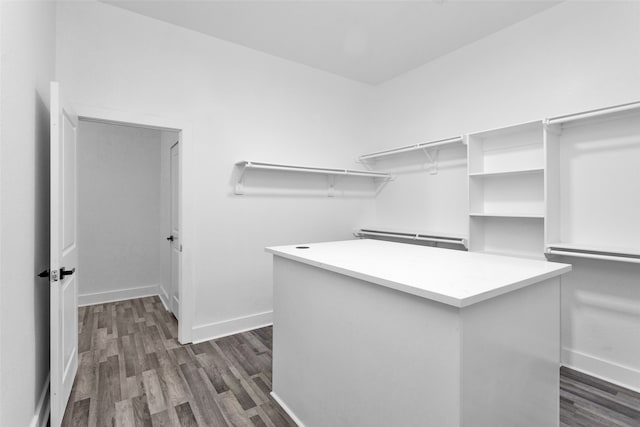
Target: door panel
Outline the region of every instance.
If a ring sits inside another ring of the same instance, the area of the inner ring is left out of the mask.
[[[175,238],[171,243],[171,285],[170,306],[172,312],[179,318],[179,276],[181,244],[179,222],[180,224],[179,212],[180,214],[179,205],[180,198],[179,187],[179,143],[177,142],[171,147],[170,154],[170,188],[171,186],[170,201],[171,208],[170,215],[170,222],[171,234]]]
[[[71,117],[62,110],[63,145],[62,184],[63,187],[62,196],[63,201],[62,206],[63,247],[63,256],[76,249],[76,215],[77,209],[76,205],[77,201],[76,192],[76,155],[77,151],[76,140],[76,136],[77,129]]]
[[[77,236],[77,117],[61,97],[58,83],[51,82],[51,93],[50,117],[51,125],[51,202],[50,280],[51,294],[50,306],[51,324],[50,344],[51,370],[51,427],[60,426],[76,373],[78,364],[77,274],[62,274],[63,270],[75,271],[78,259]]]
[[[76,288],[75,277],[71,277],[64,282],[66,282],[62,287],[62,295],[64,302],[62,305],[63,312],[62,321],[62,325],[73,325],[77,322],[75,290]],[[75,353],[77,352],[77,334],[73,334],[74,331],[70,330],[72,328],[62,328],[64,346],[63,344],[64,353],[63,358],[64,373],[63,377],[68,377],[69,372],[68,371],[73,365]]]

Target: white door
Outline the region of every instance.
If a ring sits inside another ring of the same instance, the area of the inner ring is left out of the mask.
[[[171,285],[170,308],[177,318],[179,318],[179,274],[181,244],[179,224],[179,205],[180,201],[179,184],[179,143],[177,142],[170,148],[170,218],[171,242]]]
[[[77,139],[77,117],[60,96],[59,83],[51,82],[50,113],[51,139],[50,162],[51,183],[50,204],[50,291],[50,341],[51,427],[60,426],[76,373],[78,364],[77,282],[77,274],[74,274],[78,258],[77,235],[77,187],[76,183]]]

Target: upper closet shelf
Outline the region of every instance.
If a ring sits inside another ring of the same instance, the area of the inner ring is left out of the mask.
[[[462,145],[466,142],[462,136],[415,144],[371,153],[362,155],[358,158],[358,162],[368,165],[380,159],[405,153],[416,152],[418,151],[423,153],[430,165],[429,170],[431,174],[436,174],[438,170],[437,168],[438,160],[438,151],[442,148],[448,148]]]
[[[245,169],[256,169],[306,173],[315,173],[327,175],[345,175],[367,177],[388,179],[392,177],[389,173],[378,172],[344,169],[324,168],[287,165],[248,161],[241,161],[236,163],[236,166],[243,167]]]
[[[331,197],[336,195],[335,186],[335,178],[338,177],[371,179],[376,185],[376,193],[379,191],[382,185],[392,178],[391,174],[380,172],[346,169],[326,168],[288,165],[262,162],[246,161],[240,161],[235,164],[240,170],[235,187],[235,194],[245,194],[244,182],[247,171],[254,170],[304,174],[323,175],[328,178],[328,191],[327,195]],[[301,195],[305,191],[300,191]]]
[[[357,159],[362,162],[371,161],[381,158],[398,154],[414,151],[422,151],[428,154],[426,150],[448,146],[463,144],[464,140],[462,136],[452,138],[444,139],[428,142],[405,146],[376,152],[363,155]]]
[[[640,113],[640,101],[611,107],[592,110],[573,114],[560,116],[549,118],[545,121],[545,125],[550,126],[552,129],[554,125],[566,126],[571,125],[578,125],[599,120],[605,120],[630,114],[636,114]]]

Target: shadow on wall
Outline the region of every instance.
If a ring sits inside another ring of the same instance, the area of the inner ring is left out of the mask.
[[[40,94],[36,92],[35,131],[35,149],[34,156],[35,172],[34,205],[35,209],[34,224],[34,277],[32,285],[34,289],[34,334],[36,354],[35,379],[36,383],[34,389],[36,391],[35,402],[39,401],[41,392],[50,369],[50,288],[48,280],[36,276],[42,271],[49,268],[50,256],[50,115],[49,108],[44,102]]]

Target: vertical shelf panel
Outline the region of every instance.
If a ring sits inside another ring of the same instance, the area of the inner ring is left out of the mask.
[[[542,120],[468,135],[469,156],[469,250],[532,258],[544,258],[544,216],[546,212],[545,195],[545,161],[544,128]]]

